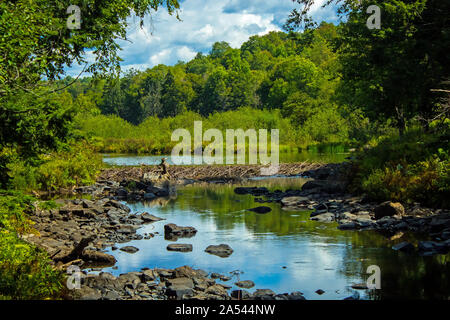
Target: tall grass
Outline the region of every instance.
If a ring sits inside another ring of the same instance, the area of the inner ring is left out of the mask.
[[[318,118],[316,123],[308,123],[306,128],[295,127],[290,120],[281,116],[279,110],[262,110],[246,107],[237,110],[215,113],[203,118],[200,114],[190,111],[175,116],[161,119],[154,117],[148,117],[140,125],[135,126],[116,116],[109,116],[101,115],[79,118],[77,122],[78,129],[85,135],[89,136],[97,152],[114,153],[159,154],[168,154],[179,141],[171,141],[172,131],[182,128],[189,130],[192,140],[194,136],[194,121],[202,121],[202,132],[212,128],[219,129],[222,133],[225,144],[226,129],[256,129],[267,129],[269,138],[272,129],[279,129],[279,138],[280,152],[288,152],[319,143],[337,143],[346,141],[347,134],[345,124],[335,123],[332,127],[333,132],[328,135],[326,130],[318,130],[322,127],[329,128],[327,117]],[[204,146],[210,143],[205,141]],[[306,134],[308,130],[312,132]]]

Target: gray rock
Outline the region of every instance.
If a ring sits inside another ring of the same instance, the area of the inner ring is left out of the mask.
[[[170,244],[167,246],[167,250],[170,251],[187,252],[189,252],[193,250],[193,248],[192,244],[184,244],[178,243],[176,244]]]
[[[104,300],[120,300],[121,298],[119,294],[115,291],[108,291],[103,297]]]
[[[281,199],[281,204],[284,206],[297,206],[307,204],[309,201],[309,199],[305,197],[297,196],[288,196],[290,197],[285,197]]]
[[[178,226],[172,223],[171,224],[167,224],[164,226],[165,236],[168,237],[172,236],[181,237],[187,237],[195,235],[198,231],[193,227],[188,227]]]
[[[405,211],[403,206],[399,203],[394,203],[390,201],[386,201],[375,207],[374,211],[375,215],[375,219],[377,220],[387,216],[390,217],[395,215],[397,216],[401,216],[405,214]]]
[[[205,252],[215,255],[216,255],[223,258],[228,257],[233,253],[233,250],[229,245],[225,244],[221,244],[219,245],[212,245],[208,246],[205,250]]]
[[[257,300],[273,300],[274,296],[277,294],[270,289],[257,289],[253,295],[253,297]]]
[[[249,289],[255,286],[255,283],[253,281],[249,280],[243,280],[245,281],[240,281],[235,283],[235,285],[241,288]]]
[[[163,220],[165,220],[165,219],[157,217],[153,215],[146,212],[145,212],[141,214],[140,217],[144,222],[155,222]]]
[[[111,255],[99,251],[89,250],[84,250],[81,256],[81,258],[85,261],[92,262],[100,265],[107,266],[113,265],[116,263],[116,259]]]
[[[133,246],[126,246],[121,248],[120,249],[120,250],[128,253],[137,253],[135,252],[139,251],[139,249]]]
[[[331,222],[335,220],[335,215],[332,213],[324,213],[310,218],[310,220],[322,222]]]

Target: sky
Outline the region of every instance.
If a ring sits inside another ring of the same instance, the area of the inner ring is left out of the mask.
[[[119,54],[123,60],[121,67],[123,71],[131,69],[144,70],[160,64],[173,65],[180,61],[188,62],[199,52],[207,54],[215,42],[226,41],[234,48],[238,48],[253,35],[262,35],[272,31],[281,31],[282,27],[293,8],[299,7],[291,0],[183,0],[179,2],[181,7],[179,14],[181,21],[177,20],[175,16],[170,16],[165,9],[161,9],[151,15],[144,18],[144,28],[139,27],[139,18],[133,17],[128,18],[127,37],[129,41],[118,40],[123,50]],[[326,0],[317,0],[311,12],[316,21],[339,22],[332,7],[322,9],[321,6]],[[67,75],[76,76],[82,71],[82,66],[74,66],[67,70]]]

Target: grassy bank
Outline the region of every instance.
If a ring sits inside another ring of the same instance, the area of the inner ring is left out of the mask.
[[[123,119],[112,115],[82,116],[77,119],[77,127],[82,134],[90,138],[96,152],[112,153],[154,154],[152,155],[169,154],[178,141],[171,141],[172,132],[179,128],[188,129],[193,140],[194,134],[194,121],[202,121],[203,133],[207,130],[213,128],[221,131],[225,142],[227,129],[255,129],[257,133],[259,129],[267,129],[269,139],[271,129],[279,129],[279,138],[280,152],[289,152],[293,150],[306,149],[311,146],[346,144],[352,143],[349,137],[348,125],[343,119],[339,126],[330,126],[328,117],[324,117],[311,120],[312,122],[303,127],[294,126],[289,119],[281,117],[279,110],[260,110],[246,107],[236,110],[213,114],[208,117],[204,117],[194,112],[186,112],[173,117],[164,118],[150,117],[138,125],[133,125]],[[202,146],[207,146],[211,142],[204,142]]]

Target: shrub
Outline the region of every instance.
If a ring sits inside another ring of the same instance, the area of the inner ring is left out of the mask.
[[[64,278],[63,274],[52,267],[48,255],[43,251],[21,239],[19,235],[23,233],[28,233],[35,232],[32,228],[32,224],[28,217],[27,212],[32,212],[32,202],[36,200],[29,196],[11,192],[1,192],[0,203],[0,299],[39,299],[54,298],[58,297],[61,291]]]

